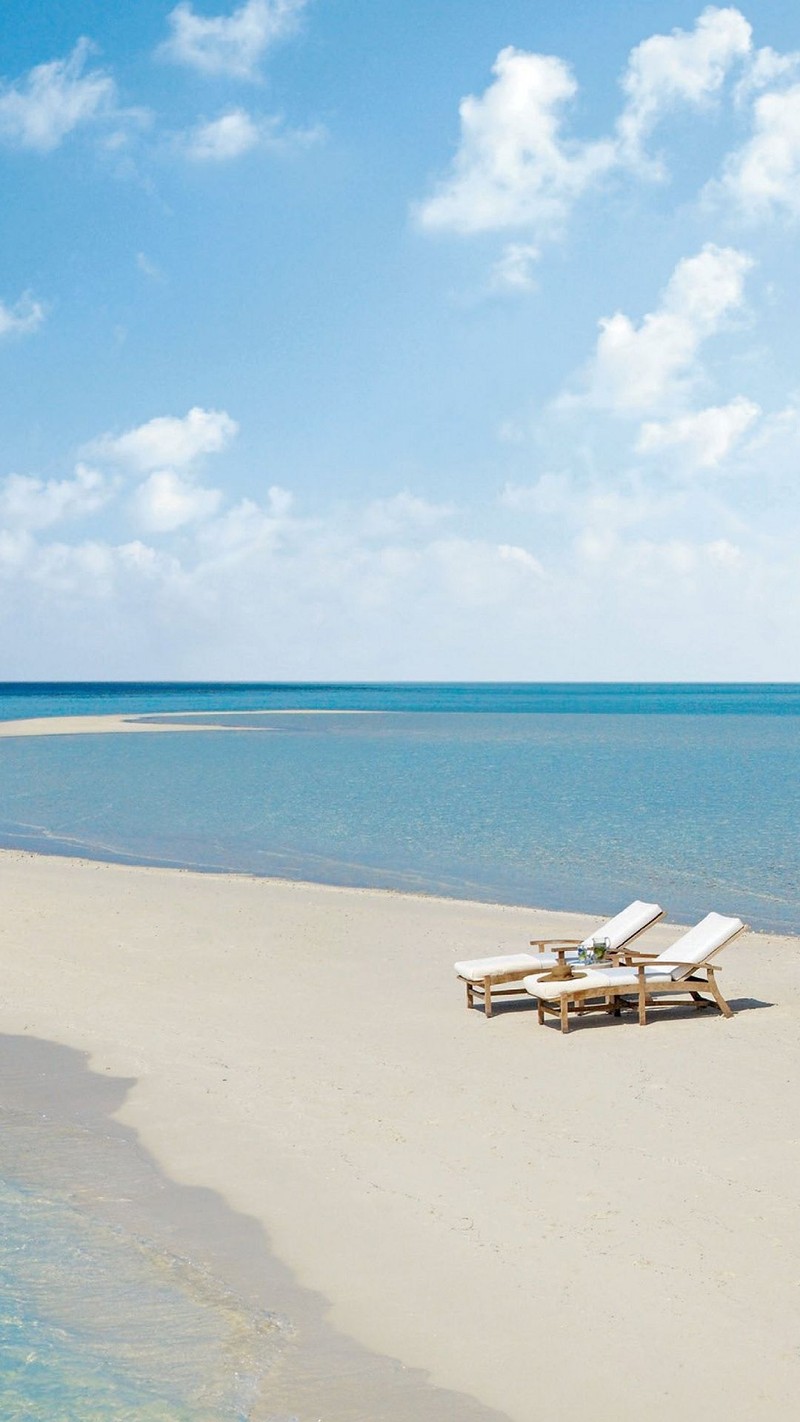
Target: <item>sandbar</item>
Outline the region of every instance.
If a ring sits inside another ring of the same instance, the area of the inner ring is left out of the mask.
[[[92,1070],[135,1082],[116,1113],[173,1181],[216,1190],[232,1209],[262,1225],[272,1250],[299,1285],[325,1298],[329,1322],[344,1334],[515,1422],[593,1418],[661,1422],[692,1416],[735,1422],[793,1417],[800,1403],[800,1226],[796,1202],[800,1163],[800,1106],[797,1073],[800,1026],[800,940],[745,934],[720,957],[720,981],[736,1016],[671,1010],[640,1029],[633,1018],[588,1020],[564,1037],[525,1003],[500,1008],[491,1020],[466,1008],[453,960],[521,948],[534,935],[581,935],[595,926],[591,917],[402,894],[72,860],[2,851],[1,1030],[87,1052]],[[647,938],[656,949],[672,941],[676,929],[660,923]]]
[[[133,712],[84,715],[33,717],[0,722],[0,738],[12,738],[68,735],[182,732],[270,733],[270,726],[214,724],[217,718],[256,716],[324,716],[379,715],[381,712],[315,708],[299,710],[266,708],[261,710],[233,711],[214,710],[137,713]]]

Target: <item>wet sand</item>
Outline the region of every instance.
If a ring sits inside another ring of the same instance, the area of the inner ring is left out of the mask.
[[[800,1143],[797,1071],[800,1018],[800,942],[746,934],[720,956],[720,984],[737,1012],[732,1021],[692,1011],[664,1012],[643,1030],[633,1020],[590,1019],[564,1038],[524,1003],[499,1008],[492,1020],[466,1010],[452,960],[522,947],[532,935],[583,934],[595,925],[588,917],[406,895],[57,859],[6,851],[0,855],[4,908],[0,932],[3,989],[0,1030],[16,1039],[5,1090],[32,1091],[28,1039],[38,1039],[70,1065],[49,1074],[80,1083],[58,1111],[91,1110],[118,1129],[174,1195],[174,1239],[217,1240],[210,1267],[230,1274],[231,1287],[298,1325],[297,1359],[330,1359],[295,1412],[299,1418],[511,1418],[518,1422],[593,1416],[659,1422],[697,1415],[733,1422],[794,1416],[800,1396],[800,1234],[796,1206]],[[196,1229],[198,1199],[222,1220]],[[657,949],[677,932],[662,923],[648,937]]]

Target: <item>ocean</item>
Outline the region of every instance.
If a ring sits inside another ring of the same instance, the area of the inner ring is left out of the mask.
[[[758,929],[800,933],[800,686],[645,686],[37,684],[0,686],[0,719],[119,713],[206,727],[186,734],[44,736],[0,739],[0,845],[43,852],[388,888],[610,914],[634,897],[658,900],[678,922],[690,922],[711,909],[742,916]],[[0,1097],[0,1414],[6,1422],[238,1422],[258,1416],[281,1422],[313,1416],[301,1399],[303,1380],[287,1369],[292,1327],[221,1289],[211,1273],[141,1220],[109,1214],[109,1199],[139,1192],[142,1166],[131,1146],[110,1193],[108,1151],[115,1138],[107,1118],[78,1123],[10,1090],[7,1068]],[[409,1400],[408,1416],[472,1418],[467,1403],[421,1394]],[[341,1408],[336,1418],[385,1415],[380,1399],[403,1382],[376,1380],[369,1411]],[[67,1070],[59,1057],[51,1073],[61,1083]],[[344,1368],[359,1382],[363,1359]],[[44,1079],[39,1066],[24,1073],[26,1081]]]
[[[43,737],[0,741],[0,844],[47,852],[414,891],[608,914],[632,898],[658,899],[678,922],[690,922],[711,909],[739,915],[763,931],[800,932],[797,825],[800,821],[800,687],[793,685],[377,685],[37,684],[0,687],[0,719],[118,712],[158,719],[160,711],[210,729],[186,735]],[[288,710],[329,715],[269,715]]]

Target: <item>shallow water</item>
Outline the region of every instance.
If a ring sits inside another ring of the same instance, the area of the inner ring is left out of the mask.
[[[249,1416],[249,1405],[263,1362],[253,1363],[250,1377],[241,1369],[246,1327],[234,1308],[210,1297],[206,1283],[196,1271],[55,1197],[52,1179],[44,1191],[0,1179],[0,1210],[4,1224],[0,1244],[0,1397],[3,1419],[23,1418],[81,1422],[134,1418],[139,1422],[234,1422]],[[21,1125],[4,1118],[3,1131],[20,1133]]]
[[[0,1100],[0,1409],[4,1422],[235,1422],[251,1417],[266,1378],[279,1359],[285,1329],[261,1307],[236,1297],[206,1266],[169,1247],[164,1232],[150,1226],[140,1202],[159,1178],[136,1151],[130,1132],[61,1116],[53,1100],[73,1075],[91,1081],[74,1052],[20,1039],[9,1052],[9,1039],[3,1039],[1,1052],[4,1074]],[[29,1075],[21,1090],[40,1099],[20,1104],[14,1078]],[[100,1083],[106,1096],[116,1083]]]
[[[231,733],[23,738],[0,741],[0,844],[53,852],[254,873],[353,885],[387,887],[608,914],[634,897],[657,898],[677,920],[690,921],[711,909],[738,914],[759,929],[800,932],[800,716],[787,712],[791,697],[786,689],[775,693],[775,712],[673,712],[431,711],[287,716],[255,713],[193,716],[191,722],[223,726]],[[762,688],[756,704],[771,704]]]

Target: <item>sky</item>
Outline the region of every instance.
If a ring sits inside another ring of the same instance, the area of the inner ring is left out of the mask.
[[[800,680],[800,11],[781,0],[753,0],[742,9],[669,0],[205,0],[113,6],[94,0],[4,0],[0,51],[0,679],[489,680]]]

